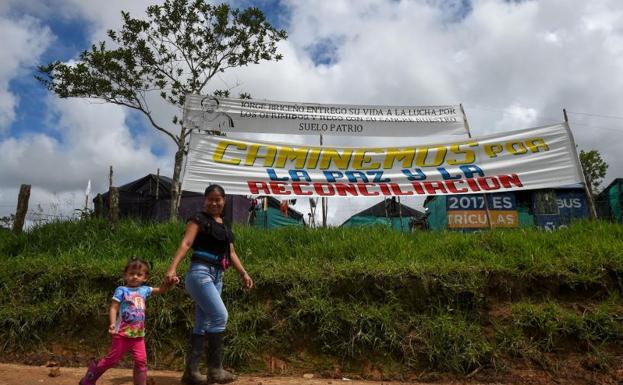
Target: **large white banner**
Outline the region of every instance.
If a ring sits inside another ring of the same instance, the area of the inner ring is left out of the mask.
[[[497,134],[453,142],[421,146],[416,145],[384,148],[326,147],[246,141],[192,132],[183,181],[183,189],[202,193],[208,185],[214,183],[222,185],[228,193],[248,195],[269,195],[285,197],[308,196],[352,197],[361,196],[399,196],[460,194],[548,188],[579,183],[583,181],[575,148],[568,126],[564,123],[549,126]]]
[[[459,105],[431,106],[385,106],[295,103],[264,100],[238,99],[187,95],[184,111],[184,123],[186,127],[225,132],[239,132],[310,135],[331,135],[361,137],[366,136],[401,137],[419,137],[439,135],[466,135],[464,116]]]

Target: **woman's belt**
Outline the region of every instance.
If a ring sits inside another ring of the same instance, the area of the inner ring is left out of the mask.
[[[194,250],[193,255],[192,253],[191,261],[195,262],[199,262],[217,266],[221,266],[221,262],[222,258],[212,253],[206,251],[200,250]]]

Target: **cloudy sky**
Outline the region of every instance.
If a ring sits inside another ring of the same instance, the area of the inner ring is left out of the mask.
[[[290,37],[279,45],[285,60],[231,70],[213,81],[212,88],[230,88],[251,93],[254,98],[323,103],[395,105],[463,104],[474,136],[559,122],[566,107],[577,144],[583,149],[598,149],[610,166],[605,183],[623,175],[623,160],[619,150],[623,142],[623,3],[619,0],[514,0],[239,0],[230,2],[236,7],[258,6],[275,26],[286,29]],[[91,44],[106,39],[105,30],[121,27],[121,9],[139,17],[153,1],[17,0],[0,0],[0,35],[3,41],[0,51],[0,217],[14,212],[19,188],[22,183],[32,184],[30,208],[51,215],[66,214],[84,205],[84,191],[89,179],[94,193],[107,190],[109,164],[115,169],[115,184],[120,185],[160,169],[163,175],[172,175],[173,147],[169,139],[151,130],[142,117],[120,107],[86,100],[57,98],[42,88],[33,78],[37,65],[57,60],[70,61]],[[330,222],[337,225],[357,211],[378,201],[330,201]],[[343,139],[328,137],[324,143],[342,145]],[[311,138],[294,137],[276,139],[302,142]],[[421,199],[406,202],[415,208],[421,207]],[[305,204],[296,207],[306,213]]]

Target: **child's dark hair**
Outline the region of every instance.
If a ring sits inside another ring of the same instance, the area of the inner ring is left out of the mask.
[[[147,275],[148,274],[150,273],[150,263],[137,257],[132,257],[129,262],[125,265],[124,273],[126,273],[131,270],[140,269],[144,269]]]
[[[211,184],[205,189],[204,196],[208,197],[207,196],[212,192],[215,191],[222,195],[224,198],[225,196],[225,191],[223,187],[217,184]]]

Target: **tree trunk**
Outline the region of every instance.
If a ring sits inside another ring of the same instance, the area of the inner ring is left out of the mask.
[[[175,155],[174,171],[173,174],[171,190],[170,213],[170,221],[174,221],[177,220],[179,203],[179,196],[181,193],[180,185],[180,180],[182,164],[184,156],[184,140],[182,139],[178,144],[178,149]]]

